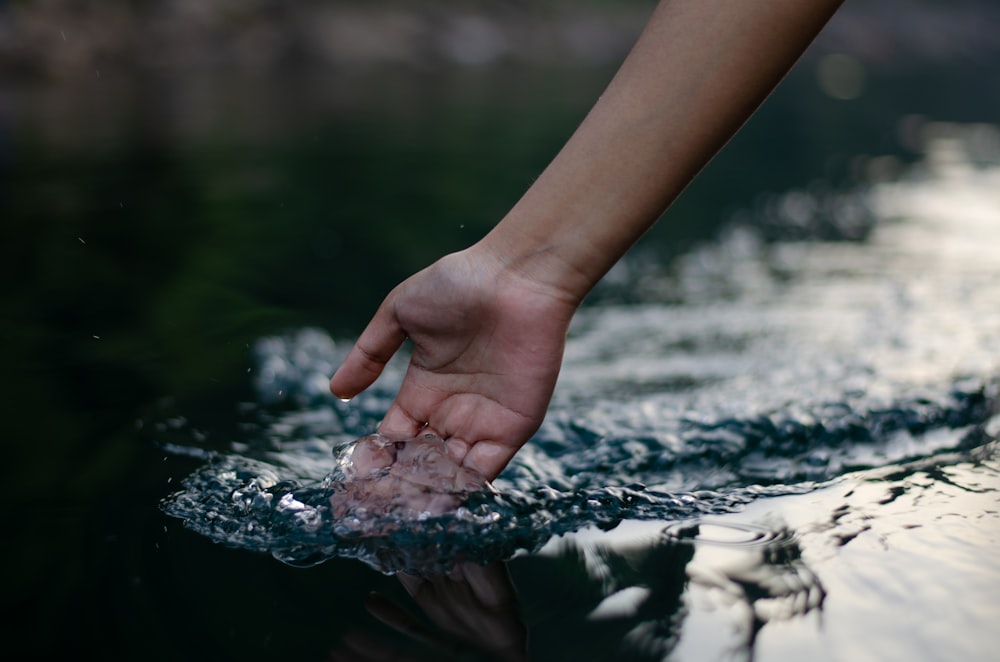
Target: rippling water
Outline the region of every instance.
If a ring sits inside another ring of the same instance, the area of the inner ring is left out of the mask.
[[[253,347],[256,402],[249,406],[251,423],[228,452],[207,452],[196,443],[170,443],[170,451],[204,457],[205,462],[162,507],[195,531],[230,546],[271,554],[290,565],[312,565],[334,557],[355,557],[386,573],[408,572],[439,588],[434,577],[468,578],[467,562],[488,569],[507,560],[536,659],[597,659],[624,655],[634,659],[748,657],[840,659],[985,659],[999,642],[994,628],[1000,584],[997,441],[1000,427],[1000,168],[996,153],[980,149],[997,135],[993,127],[930,126],[926,158],[901,177],[845,192],[792,191],[736,222],[714,242],[687,253],[668,270],[647,269],[638,257],[613,272],[574,321],[557,390],[543,427],[489,490],[465,493],[462,507],[443,515],[387,516],[349,527],[331,513],[330,496],[354,439],[372,432],[397,389],[404,363],[397,360],[374,388],[347,404],[328,396],[326,380],[349,345],[312,328],[261,340]],[[503,627],[479,649],[511,660],[524,643],[516,628]],[[589,624],[574,644],[563,639],[574,617]],[[886,615],[905,606],[906,619]]]

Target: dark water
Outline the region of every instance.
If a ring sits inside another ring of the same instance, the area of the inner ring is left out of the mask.
[[[346,444],[373,430],[396,390],[401,362],[370,391],[345,405],[325,393],[328,376],[385,292],[407,274],[484,233],[542,168],[602,88],[610,72],[605,64],[556,68],[522,64],[419,71],[379,68],[231,77],[195,71],[134,76],[102,62],[100,75],[3,83],[0,198],[8,501],[3,513],[5,638],[18,659],[58,656],[100,659],[385,659],[395,650],[413,659],[993,659],[1000,643],[998,404],[1000,400],[1000,103],[990,42],[953,11],[943,23],[888,2],[840,18],[759,113],[587,302],[572,328],[561,378],[546,423],[489,492],[472,494],[455,514],[354,526],[329,512],[330,477]],[[824,54],[849,51],[865,72],[859,97],[837,100],[817,82]]]

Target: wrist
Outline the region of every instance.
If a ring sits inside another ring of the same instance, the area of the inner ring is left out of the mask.
[[[518,222],[512,212],[491,232],[469,249],[477,259],[491,264],[499,282],[507,281],[533,290],[576,308],[605,271],[596,265],[596,261],[587,257],[588,248],[577,238],[577,244],[572,243],[575,238],[562,235],[558,238],[537,234],[529,224]]]

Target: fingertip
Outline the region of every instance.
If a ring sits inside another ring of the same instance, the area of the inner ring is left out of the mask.
[[[451,437],[445,441],[445,445],[446,451],[451,459],[461,466],[463,463],[469,451],[470,447],[469,443],[456,437]]]
[[[339,370],[330,378],[329,387],[330,392],[342,402],[346,403],[351,401],[357,394],[357,392],[348,389],[343,385],[338,383],[338,376],[340,371]]]
[[[423,422],[417,420],[402,409],[399,405],[394,403],[389,409],[377,428],[379,433],[394,440],[409,439],[416,437],[417,435],[424,426]]]
[[[393,323],[391,318],[386,319],[385,307],[383,304],[372,321],[355,343],[331,378],[329,385],[330,392],[344,402],[349,401],[372,384],[382,373],[386,365],[402,344],[406,337],[398,325]]]
[[[513,457],[517,450],[498,443],[485,441],[480,441],[470,447],[461,462],[462,466],[477,472],[490,481],[494,480],[503,470]]]
[[[356,346],[347,356],[331,378],[329,384],[330,392],[342,401],[349,401],[373,383],[381,373],[385,364],[364,359],[364,354]]]

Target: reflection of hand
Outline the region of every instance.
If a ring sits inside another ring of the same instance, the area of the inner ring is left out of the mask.
[[[353,396],[371,384],[407,337],[414,343],[410,364],[396,399],[380,426],[381,433],[404,439],[416,436],[425,426],[443,436],[452,458],[492,480],[541,424],[557,378],[569,322],[578,302],[505,266],[480,245],[446,257],[407,280],[389,294],[331,381],[331,390],[339,396]]]
[[[430,646],[439,652],[429,657],[415,657],[413,653],[404,654],[372,639],[354,634],[345,637],[343,648],[333,653],[330,658],[337,660],[389,660],[440,659],[440,653],[445,652],[461,657],[462,652],[472,650],[488,659],[513,662],[527,659],[525,628],[519,619],[515,593],[504,564],[496,562],[487,566],[464,563],[458,565],[447,575],[428,576],[398,575],[401,583],[437,629],[428,628],[397,604],[378,594],[371,594],[366,606],[376,618],[407,637]]]
[[[527,660],[525,628],[519,617],[515,592],[504,563],[497,562],[484,566],[466,562],[457,565],[449,575],[425,577],[400,574],[400,581],[417,603],[437,626],[458,640],[498,660]]]
[[[415,439],[394,441],[380,434],[370,435],[357,440],[344,473],[344,480],[337,484],[331,495],[332,514],[339,519],[349,515],[369,517],[386,516],[411,519],[425,513],[434,516],[453,511],[467,493],[489,487],[486,479],[476,471],[458,465],[447,455],[443,441],[432,433],[424,432]]]

